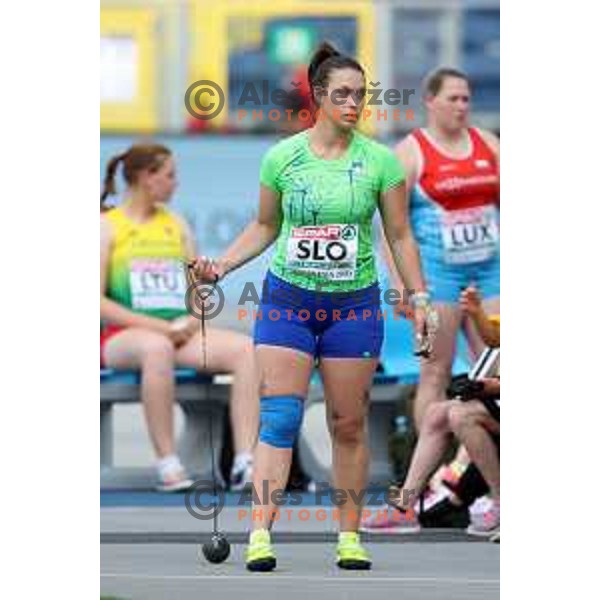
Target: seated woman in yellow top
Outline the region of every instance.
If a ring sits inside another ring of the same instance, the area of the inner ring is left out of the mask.
[[[158,488],[164,491],[176,491],[189,488],[191,484],[175,451],[173,413],[175,390],[174,368],[181,366],[200,369],[202,364],[199,320],[188,314],[185,304],[186,284],[183,261],[197,254],[192,235],[185,221],[165,207],[176,188],[175,164],[170,150],[160,144],[133,145],[128,151],[111,159],[107,166],[101,201],[101,362],[104,366],[119,369],[141,369],[143,406],[150,437],[157,456]],[[258,393],[252,340],[241,334],[213,327],[207,327],[207,369],[211,372],[232,373],[234,377],[230,409],[236,456],[232,472],[232,487],[239,488],[251,481],[252,451],[258,428]],[[127,185],[126,201],[120,207],[107,209],[104,205],[107,196],[115,193],[115,175],[120,165]]]

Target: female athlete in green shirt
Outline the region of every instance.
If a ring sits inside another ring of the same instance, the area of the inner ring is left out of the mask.
[[[264,157],[260,175],[259,215],[217,261],[201,256],[195,264],[198,277],[212,282],[255,258],[275,241],[276,251],[264,284],[261,308],[262,318],[257,320],[254,334],[261,385],[261,414],[259,439],[255,452],[254,488],[260,497],[267,481],[269,495],[254,507],[256,516],[245,559],[249,571],[270,571],[277,565],[269,534],[274,508],[273,491],[286,489],[294,444],[300,425],[311,376],[317,356],[325,393],[329,428],[333,445],[334,487],[346,491],[347,502],[340,508],[340,531],[337,549],[337,566],[348,569],[369,569],[372,560],[359,541],[360,503],[354,501],[366,484],[369,459],[366,425],[369,394],[383,338],[383,326],[371,231],[372,219],[376,208],[381,212],[383,228],[399,271],[412,296],[417,342],[429,346],[437,317],[431,308],[421,272],[419,256],[407,216],[405,175],[392,151],[355,131],[364,102],[366,81],[363,68],[353,59],[340,54],[328,44],[322,44],[311,61],[309,73],[312,95],[319,112],[314,127],[277,143]]]

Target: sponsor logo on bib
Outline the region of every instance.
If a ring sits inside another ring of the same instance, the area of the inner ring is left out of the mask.
[[[286,263],[287,268],[312,274],[332,280],[351,280],[355,279],[358,250],[358,226],[351,224],[331,224],[331,225],[296,227],[292,228],[288,239]]]

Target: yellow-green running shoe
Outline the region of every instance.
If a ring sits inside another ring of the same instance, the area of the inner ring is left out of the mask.
[[[276,566],[276,557],[271,545],[270,534],[268,530],[264,529],[260,529],[252,532],[250,536],[250,541],[245,553],[247,570],[257,572],[265,572],[272,571]]]
[[[371,567],[371,558],[369,554],[360,542],[359,534],[355,532],[340,532],[337,548],[337,567],[350,570],[369,570]]]

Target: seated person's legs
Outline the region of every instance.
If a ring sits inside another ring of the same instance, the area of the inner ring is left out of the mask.
[[[468,532],[477,535],[487,535],[492,534],[499,530],[500,518],[500,474],[499,457],[496,446],[491,434],[498,434],[500,429],[499,421],[492,417],[489,410],[483,402],[476,400],[472,400],[454,408],[450,411],[449,418],[451,428],[467,449],[473,461],[479,469],[489,487],[492,503],[480,522],[474,523],[469,527]]]
[[[252,473],[252,455],[256,441],[258,429],[259,398],[257,373],[254,346],[251,338],[239,333],[217,328],[209,327],[206,331],[207,368],[209,372],[229,373],[233,375],[230,403],[230,413],[235,455],[231,478],[231,484],[234,489],[241,489],[247,484],[251,483]],[[176,352],[175,359],[178,366],[188,366],[199,369],[203,366],[201,333],[198,333]]]
[[[457,404],[450,409],[449,417],[450,427],[466,448],[471,458],[485,479],[490,489],[490,494],[492,498],[499,500],[500,496],[500,475],[499,458],[496,446],[490,435],[499,433],[500,427],[499,422],[492,417],[482,402],[474,400]]]
[[[432,354],[428,360],[421,360],[419,382],[413,408],[415,425],[420,434],[428,407],[438,402],[444,402],[446,398],[445,391],[451,376],[451,370],[454,354],[457,334],[460,324],[460,315],[458,309],[450,304],[441,303],[434,305],[440,317],[440,328],[434,339]]]
[[[180,462],[175,453],[173,408],[175,395],[175,385],[174,370],[175,352],[173,344],[169,338],[159,333],[144,329],[128,328],[112,336],[106,343],[104,349],[104,359],[107,367],[121,369],[141,369],[141,394],[148,431],[158,460],[158,466],[161,488],[168,490],[180,489],[184,484],[191,483],[187,480]]]
[[[452,434],[449,423],[450,410],[459,403],[458,400],[432,403],[426,411],[417,445],[413,454],[408,472],[400,493],[394,501],[394,505],[401,509],[407,509],[412,508],[425,487],[433,471],[438,467],[451,440]]]

